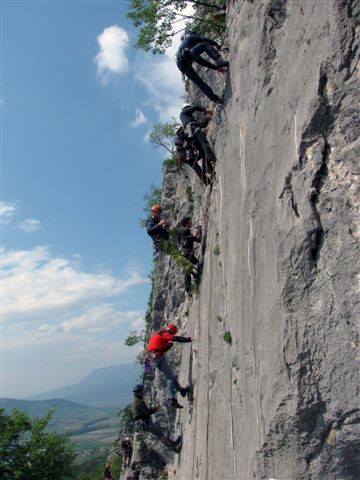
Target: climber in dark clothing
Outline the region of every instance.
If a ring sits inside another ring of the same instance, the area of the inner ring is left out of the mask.
[[[169,223],[163,219],[161,219],[161,215],[162,211],[161,205],[155,204],[151,206],[152,218],[147,222],[146,226],[148,235],[151,237],[156,248],[161,240],[169,240],[169,233],[168,231],[169,227]]]
[[[180,120],[185,130],[186,135],[187,135],[197,148],[203,151],[206,165],[210,176],[213,176],[213,165],[216,161],[216,158],[202,129],[202,124],[192,115],[196,112],[202,112],[207,113],[207,110],[201,107],[189,105],[188,103],[183,105],[180,115]]]
[[[206,173],[213,173],[212,165],[207,162],[201,145],[197,144],[197,149],[194,144],[187,136],[183,127],[179,127],[174,138],[174,144],[178,157],[180,166],[187,164],[192,168],[203,183],[207,184],[211,181],[206,175]],[[202,167],[197,163],[201,159],[202,161]]]
[[[212,90],[200,77],[192,67],[192,63],[195,62],[201,65],[214,70],[223,69],[228,66],[228,61],[224,61],[221,57],[219,50],[221,47],[218,43],[211,39],[201,36],[195,32],[191,32],[182,40],[176,56],[176,62],[179,69],[188,79],[195,83],[204,94],[211,100],[215,102],[221,102],[221,99]],[[209,57],[215,61],[215,64],[208,61],[200,56],[205,52]]]
[[[198,226],[194,235],[192,231],[191,232],[192,223],[191,219],[188,217],[182,220],[181,224],[183,228],[180,234],[180,250],[184,257],[191,261],[195,268],[192,273],[185,272],[184,282],[185,290],[189,294],[191,290],[191,277],[194,277],[195,282],[199,282],[200,272],[200,266],[199,261],[196,257],[194,253],[194,242],[200,243],[202,234],[201,226]]]
[[[195,172],[203,182],[202,168],[198,165],[198,152],[196,152],[186,135],[183,127],[179,127],[176,132],[174,139],[174,143],[175,149],[178,155],[180,166],[184,164],[188,164]]]
[[[134,398],[132,406],[133,409],[134,421],[141,423],[142,428],[146,431],[150,432],[155,436],[166,446],[170,448],[174,451],[178,453],[181,449],[181,438],[180,436],[175,440],[170,439],[169,437],[164,434],[162,429],[151,421],[151,417],[159,408],[159,404],[153,408],[148,407],[143,399],[144,392],[144,388],[142,384],[138,384],[133,387]]]
[[[132,443],[129,437],[126,437],[121,443],[121,448],[123,456],[123,463],[124,467],[129,466],[130,466],[132,453],[133,448],[132,447]]]
[[[156,251],[160,251],[171,256],[185,271],[191,271],[193,267],[192,263],[183,256],[175,244],[171,241],[169,233],[169,223],[161,218],[162,209],[160,204],[155,204],[151,206],[152,218],[148,220],[146,226],[148,235],[152,238]]]

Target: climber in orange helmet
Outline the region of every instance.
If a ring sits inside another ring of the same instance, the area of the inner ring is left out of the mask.
[[[193,337],[176,336],[177,328],[175,324],[170,324],[166,327],[164,327],[152,334],[147,345],[147,357],[152,363],[154,367],[159,369],[165,376],[167,380],[167,400],[169,405],[178,408],[183,408],[177,401],[175,395],[175,391],[179,391],[184,398],[189,392],[189,386],[185,387],[181,387],[169,364],[166,359],[165,354],[173,345],[174,342],[184,343],[193,341]]]
[[[161,218],[162,208],[160,204],[154,204],[151,208],[152,218],[148,220],[146,226],[148,235],[153,239],[155,247],[159,247],[158,246],[161,240],[169,240],[169,222]]]
[[[175,243],[171,240],[169,232],[170,223],[162,218],[162,207],[158,204],[154,204],[151,208],[152,217],[146,222],[146,227],[148,235],[152,238],[154,247],[156,252],[162,252],[171,256],[179,266],[180,265],[185,271],[192,272],[193,268],[193,264],[185,257],[181,253]]]

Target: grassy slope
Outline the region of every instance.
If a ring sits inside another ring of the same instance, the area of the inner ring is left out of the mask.
[[[79,442],[79,450],[83,450],[89,448],[108,445],[112,443],[118,435],[119,425],[119,419],[115,413],[80,404],[62,399],[56,399],[36,401],[9,399],[1,399],[1,405],[8,414],[15,408],[23,410],[31,417],[43,416],[51,409],[55,407],[56,409],[49,426],[49,430],[55,430],[59,432],[69,431],[72,439]]]

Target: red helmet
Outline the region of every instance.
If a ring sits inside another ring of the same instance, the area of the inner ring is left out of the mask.
[[[154,212],[161,212],[162,210],[161,205],[159,204],[155,204],[151,206],[151,211]]]
[[[110,465],[111,464],[107,463],[106,462],[105,469],[110,469]]]
[[[172,324],[169,324],[167,327],[167,328],[171,334],[175,335],[177,333],[177,329],[176,325]]]

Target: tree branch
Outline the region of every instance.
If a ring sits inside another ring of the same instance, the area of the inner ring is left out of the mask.
[[[211,4],[197,0],[184,0],[185,2],[194,4],[195,5],[207,6],[207,7],[216,9],[220,11],[223,8],[217,5]],[[170,0],[170,1],[164,4],[165,7],[169,5],[171,5],[176,2],[174,0]]]

